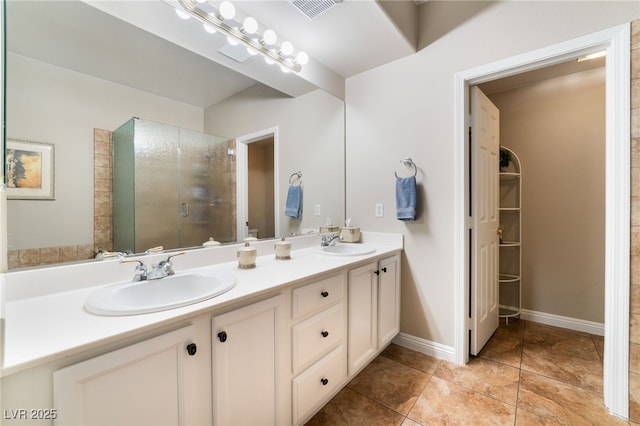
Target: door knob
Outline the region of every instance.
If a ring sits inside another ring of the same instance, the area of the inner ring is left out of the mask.
[[[196,354],[197,350],[197,346],[195,343],[191,343],[186,346],[187,353],[191,356],[193,356]]]

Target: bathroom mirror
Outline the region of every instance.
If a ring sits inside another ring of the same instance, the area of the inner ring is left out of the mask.
[[[134,116],[177,127],[243,141],[228,150],[228,155],[234,156],[255,141],[252,135],[274,134],[274,194],[279,236],[315,231],[330,217],[336,224],[344,221],[344,102],[318,88],[293,96],[230,69],[101,11],[81,1],[30,1],[8,0],[6,14],[7,46],[6,135],[8,139],[53,144],[55,151],[54,173],[55,200],[29,200],[9,197],[8,206],[8,243],[10,268],[49,264],[89,258],[94,249],[94,239],[101,237],[94,229],[109,229],[103,210],[110,193],[95,190],[110,179],[103,172],[111,167],[100,155],[100,130],[114,131]],[[284,212],[289,176],[301,170],[304,189],[302,220],[286,217]],[[158,6],[156,2],[132,1],[134,7]],[[211,235],[202,235],[203,243]]]

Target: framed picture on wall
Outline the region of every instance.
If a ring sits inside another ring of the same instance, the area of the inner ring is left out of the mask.
[[[54,145],[50,144],[7,138],[6,157],[7,193],[8,199],[23,199],[54,200],[54,165]]]

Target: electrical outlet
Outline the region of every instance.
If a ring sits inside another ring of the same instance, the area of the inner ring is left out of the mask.
[[[320,216],[321,214],[321,208],[320,204],[315,204],[314,209],[314,215],[316,216]]]
[[[382,203],[376,203],[375,208],[375,216],[378,217],[384,217],[384,204]]]

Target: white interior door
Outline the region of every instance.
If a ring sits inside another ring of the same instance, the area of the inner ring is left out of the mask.
[[[472,215],[471,292],[471,307],[472,325],[470,351],[471,355],[477,355],[498,327],[499,321],[499,299],[498,276],[499,247],[497,230],[499,226],[499,174],[499,109],[476,87],[471,87],[471,165],[472,187],[471,195]]]

